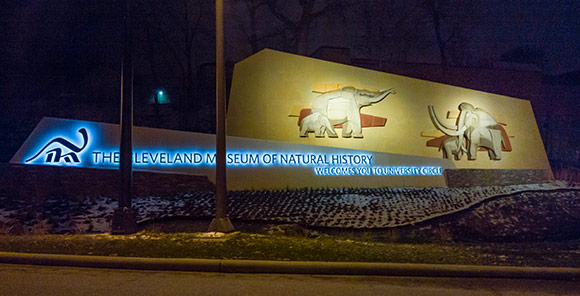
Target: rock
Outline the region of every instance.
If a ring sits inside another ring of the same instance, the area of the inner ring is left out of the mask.
[[[201,238],[220,238],[225,236],[225,233],[219,232],[206,232],[202,233],[198,233],[194,236]]]
[[[267,228],[266,232],[269,234],[277,235],[296,236],[309,236],[309,231],[297,224],[281,224],[279,225],[273,225],[268,228]]]

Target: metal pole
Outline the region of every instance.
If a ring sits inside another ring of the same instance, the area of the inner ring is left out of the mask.
[[[121,122],[120,126],[121,130],[120,149],[120,162],[119,167],[121,184],[118,209],[113,213],[111,234],[124,234],[135,233],[137,229],[135,215],[131,202],[132,188],[132,138],[133,116],[133,68],[131,46],[131,37],[130,0],[124,0],[124,46],[122,62],[121,87]]]
[[[229,219],[227,212],[226,161],[226,129],[225,125],[226,111],[226,87],[224,55],[223,9],[223,0],[216,0],[216,192],[216,216],[212,221],[209,227],[209,231],[226,232],[232,232],[234,228]]]

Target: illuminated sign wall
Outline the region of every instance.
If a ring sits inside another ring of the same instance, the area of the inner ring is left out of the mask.
[[[410,176],[416,176],[423,186],[444,186],[442,175],[443,169],[453,167],[451,163],[445,160],[417,158],[355,150],[331,148],[308,145],[289,145],[285,143],[233,137],[228,137],[228,151],[226,157],[228,168],[228,184],[231,189],[307,187],[349,187],[366,186],[375,187],[393,185],[394,180],[400,185],[420,185],[416,182],[403,181]],[[92,122],[49,118],[44,118],[12,159],[10,163],[83,167],[90,168],[117,169],[120,156],[118,151],[119,135],[119,125]],[[136,170],[169,172],[204,175],[214,179],[215,153],[215,140],[214,135],[134,127],[133,164]]]
[[[541,169],[551,171],[531,106],[529,101],[417,79],[330,62],[266,49],[236,64],[232,85],[228,110],[227,127],[228,135],[232,136],[311,145],[432,158],[445,158],[450,160],[459,168],[488,169]]]
[[[268,50],[264,50],[236,64],[230,97],[227,122],[228,137],[227,141],[228,187],[232,189],[255,189],[373,187],[395,186],[402,187],[432,187],[445,186],[443,170],[449,168],[506,169],[543,169],[552,174],[531,107],[528,101],[359,68]],[[15,163],[113,169],[118,167],[119,126],[92,122],[44,118],[10,162]],[[215,135],[134,127],[133,162],[135,170],[159,171],[201,175],[214,179],[215,155]]]

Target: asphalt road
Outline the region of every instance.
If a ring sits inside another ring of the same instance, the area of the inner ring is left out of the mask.
[[[423,278],[366,276],[336,276],[265,274],[239,274],[187,272],[148,271],[100,269],[0,264],[0,295],[163,295],[339,295],[484,295],[580,295],[580,281],[521,280],[501,279]]]

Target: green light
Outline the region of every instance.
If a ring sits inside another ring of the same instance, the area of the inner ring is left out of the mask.
[[[169,99],[167,94],[162,90],[159,89],[155,91],[153,99],[155,104],[167,104],[169,103]]]

